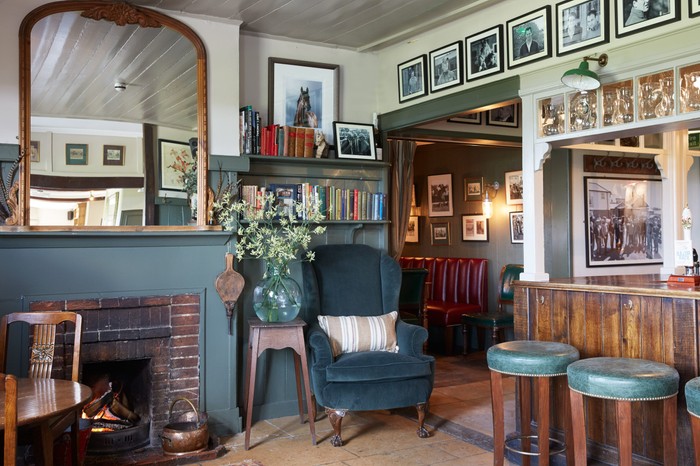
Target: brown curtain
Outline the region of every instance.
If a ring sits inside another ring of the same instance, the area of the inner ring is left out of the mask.
[[[390,243],[389,254],[398,260],[404,246],[411,205],[411,197],[413,181],[413,161],[417,145],[414,141],[396,140],[388,140],[389,158],[392,162],[391,175],[391,210]]]

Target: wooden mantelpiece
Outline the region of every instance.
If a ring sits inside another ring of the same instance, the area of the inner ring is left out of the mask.
[[[644,358],[665,363],[676,368],[680,375],[678,411],[678,464],[693,464],[693,449],[683,389],[686,382],[699,375],[698,311],[700,300],[700,287],[670,285],[659,275],[636,275],[632,276],[612,276],[554,279],[548,282],[515,281],[515,339],[556,341],[568,343],[579,349],[582,358],[602,356]],[[633,448],[636,464],[660,464],[662,460],[661,402],[633,404]],[[587,434],[589,441],[588,457],[610,463],[616,463],[616,429],[613,403],[598,399],[586,399]],[[552,426],[562,429],[558,407],[553,413]]]

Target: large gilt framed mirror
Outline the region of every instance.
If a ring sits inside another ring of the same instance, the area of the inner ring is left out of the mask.
[[[60,1],[39,6],[27,15],[20,26],[20,140],[21,160],[16,225],[52,229],[90,228],[145,229],[154,226],[204,227],[207,223],[207,173],[208,169],[207,130],[207,63],[204,43],[189,26],[162,13],[122,2],[84,1]],[[167,174],[173,159],[163,150],[188,150],[196,165],[197,199],[188,199],[184,190],[172,185],[172,173]],[[74,203],[76,215],[93,216],[89,224],[65,223],[63,211],[54,227],[50,219],[35,220],[45,212],[36,205],[56,207],[60,203]],[[182,222],[163,218],[167,208],[196,203],[196,222],[189,218]]]

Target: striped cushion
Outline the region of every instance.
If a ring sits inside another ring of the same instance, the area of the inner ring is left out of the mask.
[[[372,351],[398,352],[397,340],[395,326],[398,312],[394,311],[385,315],[368,317],[360,316],[342,316],[338,317],[328,316],[318,316],[319,325],[329,337],[334,357],[346,353]]]

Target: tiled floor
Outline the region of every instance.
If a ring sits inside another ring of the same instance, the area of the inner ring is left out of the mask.
[[[243,447],[244,434],[238,434],[230,438],[222,439],[228,451],[223,457],[202,464],[206,466],[219,466],[235,464],[247,459],[255,459],[266,466],[321,465],[341,466],[394,465],[444,465],[493,465],[492,444],[492,424],[490,393],[488,374],[483,358],[478,356],[466,358],[454,357],[439,359],[435,387],[430,400],[430,415],[427,420],[430,437],[424,440],[417,437],[413,408],[395,412],[381,411],[348,413],[342,423],[343,447],[333,447],[329,441],[332,430],[326,416],[319,413],[316,423],[317,446],[311,444],[308,423],[300,424],[298,415],[256,422],[251,428],[251,448],[246,452]],[[514,431],[514,378],[507,378],[503,388],[506,398],[506,433]]]

